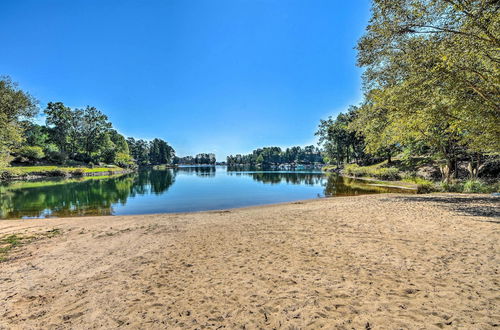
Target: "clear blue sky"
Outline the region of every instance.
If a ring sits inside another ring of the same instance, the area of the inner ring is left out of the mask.
[[[173,145],[179,155],[214,152],[221,161],[228,154],[249,152],[256,147],[275,145],[284,147],[311,144],[320,118],[335,114],[361,99],[360,69],[355,66],[356,54],[354,48],[369,19],[369,0],[300,0],[184,0],[114,1],[92,0],[0,0],[0,75],[8,75],[39,100],[42,108],[50,101],[61,101],[72,107],[95,106],[104,112],[122,134],[139,138],[162,138]]]

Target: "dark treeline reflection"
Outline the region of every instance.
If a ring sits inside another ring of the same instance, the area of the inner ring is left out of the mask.
[[[173,183],[176,177],[171,170],[150,170],[122,176],[103,178],[86,178],[79,180],[61,180],[33,182],[19,182],[0,186],[0,218],[42,217],[61,216],[108,215],[113,214],[113,205],[119,203],[124,205],[129,197],[146,194],[163,194]]]
[[[270,171],[266,172],[246,172],[228,171],[227,173],[230,175],[235,175],[250,176],[253,180],[258,181],[264,183],[276,184],[280,183],[295,184],[316,185],[320,183],[325,180],[325,175],[321,173],[294,172],[274,172]]]
[[[183,174],[195,175],[205,177],[214,177],[216,174],[216,167],[214,166],[181,166],[177,168],[176,167],[175,171]]]
[[[411,193],[412,191],[390,187],[385,187],[373,185],[366,181],[341,176],[337,174],[330,174],[327,179],[324,191],[324,196],[348,196],[368,194],[385,193]]]

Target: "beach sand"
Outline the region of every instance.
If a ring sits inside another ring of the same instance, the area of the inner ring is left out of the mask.
[[[233,210],[196,213],[0,221],[0,236],[15,234],[42,236],[47,230],[60,229],[60,235],[41,238],[12,250],[5,261],[0,263],[0,328],[69,328],[73,329],[106,328],[158,329],[173,328],[200,329],[204,328],[289,329],[313,328],[366,329],[421,329],[446,328],[487,329],[500,325],[499,295],[499,248],[500,198],[484,195],[433,194],[429,195],[377,195],[323,199]]]

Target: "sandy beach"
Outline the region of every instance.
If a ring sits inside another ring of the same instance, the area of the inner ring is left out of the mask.
[[[429,195],[377,195],[323,199],[233,210],[196,213],[0,221],[0,236],[17,234],[41,237],[10,251],[7,260],[0,263],[0,329],[64,328],[73,329],[103,328],[158,329],[174,328],[287,329],[323,328],[354,329],[435,329],[444,328],[486,329],[500,326],[499,291],[499,247],[500,199],[486,195],[433,194]],[[60,234],[49,237],[42,234],[56,228]]]

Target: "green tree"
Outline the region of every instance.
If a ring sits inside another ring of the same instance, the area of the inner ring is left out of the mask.
[[[103,150],[103,144],[108,136],[107,134],[111,128],[111,123],[109,123],[106,115],[94,107],[87,106],[82,112],[81,121],[81,127],[80,138],[82,149],[86,161],[95,160],[96,155],[98,157],[100,151]]]
[[[70,131],[74,130],[75,114],[71,108],[67,107],[61,102],[49,102],[44,112],[46,116],[46,125],[51,128],[51,141],[56,144],[61,152],[65,153],[69,153],[72,146],[71,139],[75,135]]]
[[[22,124],[24,132],[25,144],[29,146],[35,146],[45,148],[49,142],[50,139],[48,127],[41,125],[39,125],[30,121],[24,121]]]
[[[0,166],[6,166],[10,159],[10,154],[14,148],[18,147],[23,140],[23,127],[21,123],[24,120],[29,119],[34,117],[38,111],[37,102],[30,94],[19,89],[17,84],[12,82],[9,77],[0,77]]]
[[[334,120],[331,116],[326,120],[321,120],[316,135],[319,136],[319,143],[323,146],[328,162],[337,164],[339,166],[344,163],[348,163],[352,161],[358,162],[363,160],[364,156],[364,141],[362,137],[354,131],[352,130],[350,126],[357,116],[358,108],[351,105],[346,114],[340,113]]]
[[[453,176],[457,155],[465,149],[474,152],[498,152],[500,148],[500,83],[498,50],[500,46],[500,3],[487,0],[468,1],[458,0],[374,0],[371,19],[366,32],[358,44],[358,64],[366,69],[363,77],[367,101],[370,105],[365,111],[363,120],[367,119],[368,112],[383,112],[387,122],[377,133],[383,136],[383,144],[397,143],[403,145],[417,141],[423,141],[434,149],[443,160],[442,170],[444,179],[448,181]],[[364,134],[368,141],[376,140],[376,129],[371,132],[365,129]],[[373,128],[382,123],[375,115]],[[375,144],[369,141],[371,148]]]

